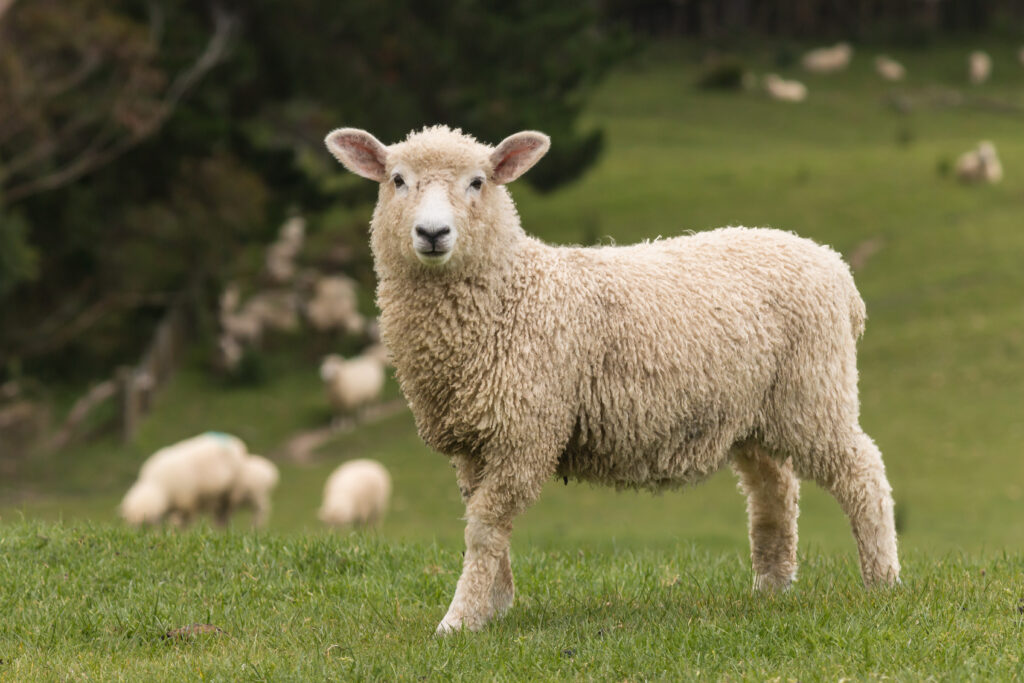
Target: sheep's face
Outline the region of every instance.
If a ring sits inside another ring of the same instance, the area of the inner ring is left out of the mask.
[[[510,198],[503,185],[520,176],[542,157],[549,145],[548,137],[536,132],[523,132],[509,137],[496,148],[480,144],[470,137],[444,127],[435,127],[410,135],[404,142],[386,147],[365,131],[344,128],[331,132],[326,141],[328,148],[349,170],[381,183],[372,225],[375,258],[387,260],[389,265],[406,264],[418,269],[453,271],[481,259],[521,230]]]

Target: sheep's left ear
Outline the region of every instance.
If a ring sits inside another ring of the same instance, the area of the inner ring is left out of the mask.
[[[385,167],[387,156],[387,148],[371,134],[363,130],[352,128],[341,128],[333,131],[326,137],[325,143],[330,151],[347,169],[365,178],[379,182],[383,182],[385,178]]]
[[[489,158],[492,166],[491,180],[498,184],[508,183],[518,178],[540,160],[548,150],[550,146],[550,138],[545,134],[534,131],[523,131],[509,136],[496,147]]]

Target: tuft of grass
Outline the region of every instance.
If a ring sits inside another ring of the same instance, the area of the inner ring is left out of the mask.
[[[1020,675],[1024,650],[1024,555],[908,555],[902,588],[865,591],[850,561],[820,554],[805,557],[799,583],[785,594],[754,594],[746,559],[734,553],[709,553],[687,545],[601,553],[553,546],[516,552],[513,559],[519,597],[509,613],[480,633],[435,639],[432,631],[446,608],[462,559],[457,549],[422,543],[396,544],[374,535],[216,533],[203,526],[184,533],[135,531],[95,524],[64,525],[26,522],[4,525],[0,539],[0,679],[206,680],[439,679],[449,680],[750,678],[754,679],[891,678],[1010,679]]]

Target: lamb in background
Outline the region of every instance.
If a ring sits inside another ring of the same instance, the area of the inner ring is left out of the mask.
[[[957,178],[963,183],[985,183],[992,184],[1000,182],[1003,176],[1003,170],[993,143],[989,141],[981,141],[976,149],[966,152],[959,157],[956,163],[955,170]]]
[[[336,329],[352,334],[362,333],[366,326],[366,322],[358,310],[358,302],[356,294],[356,283],[350,278],[343,276],[326,276],[318,279],[315,284],[313,297],[307,302],[305,310],[307,319],[313,328],[319,331],[326,331]]]
[[[278,239],[268,247],[265,260],[265,268],[272,281],[278,284],[288,283],[294,277],[296,270],[296,259],[302,248],[305,234],[305,220],[301,217],[292,217],[281,226]]]
[[[337,416],[351,414],[378,399],[385,381],[384,362],[376,355],[361,355],[347,360],[336,354],[325,356],[320,368],[320,376],[324,383],[329,402]]]
[[[136,483],[129,489],[120,506],[120,514],[125,521],[135,526],[152,525],[167,521],[177,526],[186,526],[199,514],[210,513],[217,524],[224,525],[239,507],[250,505],[256,509],[255,524],[265,523],[270,507],[270,495],[277,482],[277,468],[262,457],[249,455],[244,443],[234,436],[217,432],[208,432],[158,450],[143,463]]]
[[[828,74],[843,70],[847,68],[852,58],[853,49],[847,42],[839,42],[835,46],[818,48],[805,53],[801,60],[802,66],[808,71],[819,74]]]
[[[983,51],[973,51],[968,58],[968,70],[969,82],[974,85],[979,85],[989,80],[992,68],[992,61],[989,55]]]
[[[357,459],[342,464],[330,475],[325,485],[322,505],[318,514],[319,519],[327,524],[337,526],[371,526],[379,523],[388,508],[392,487],[391,478],[385,467],[378,462],[368,459]]]
[[[265,526],[269,518],[271,510],[271,496],[279,481],[280,476],[277,466],[265,457],[249,454],[242,465],[230,494],[230,511],[247,508],[253,509],[253,525],[259,528]],[[227,523],[225,518],[221,523]]]
[[[875,58],[876,72],[884,79],[888,81],[902,81],[905,77],[905,69],[903,65],[897,61],[885,55],[880,55]]]
[[[761,79],[765,90],[772,99],[791,102],[800,102],[806,99],[807,93],[807,89],[805,85],[795,80],[787,80],[782,78],[776,74],[772,73],[766,75]]]
[[[524,233],[506,184],[521,176],[547,152],[550,139],[538,132],[518,132],[493,148],[441,125],[418,132],[389,148],[361,129],[338,129],[327,135],[326,146],[347,169],[381,184],[371,226],[371,243],[377,275],[381,333],[424,442],[451,458],[466,506],[466,554],[454,597],[437,633],[480,628],[512,605],[514,593],[508,542],[514,518],[533,503],[551,476],[570,477],[626,488],[664,489],[699,482],[728,464],[735,470],[747,495],[755,587],[782,590],[795,578],[799,477],[815,480],[835,497],[852,523],[865,584],[892,584],[899,576],[892,498],[880,451],[860,427],[855,342],[864,329],[865,309],[847,266],[833,250],[777,230],[732,228],[623,247],[574,248],[550,246]]]

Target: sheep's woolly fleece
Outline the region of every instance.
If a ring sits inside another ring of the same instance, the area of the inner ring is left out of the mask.
[[[805,477],[830,478],[831,461],[820,455],[844,451],[858,416],[854,339],[863,331],[864,308],[847,267],[834,251],[788,233],[764,229],[729,228],[625,247],[552,247],[524,234],[505,187],[488,185],[498,200],[471,207],[450,266],[442,274],[415,261],[407,244],[408,232],[386,182],[372,224],[372,240],[378,268],[382,336],[393,354],[398,377],[426,443],[445,454],[477,457],[499,449],[498,444],[527,444],[508,465],[623,486],[657,487],[699,480],[724,465],[730,446],[751,437],[796,457]],[[389,157],[420,171],[454,177],[486,164],[488,149],[456,131],[433,127],[389,148]]]

